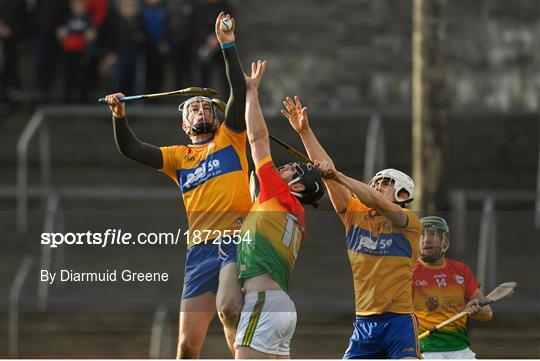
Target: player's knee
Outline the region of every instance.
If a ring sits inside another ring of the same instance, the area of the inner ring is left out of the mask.
[[[236,327],[240,316],[240,308],[232,303],[225,303],[220,309],[218,313],[220,319],[225,326]]]
[[[199,357],[200,347],[198,343],[193,340],[187,339],[189,338],[184,338],[179,341],[177,356],[177,359],[195,359]]]

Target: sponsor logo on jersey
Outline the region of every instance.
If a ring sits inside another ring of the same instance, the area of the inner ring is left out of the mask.
[[[438,278],[445,278],[448,276],[444,273],[439,274],[433,275],[433,278],[437,279]]]
[[[461,285],[465,284],[464,283],[464,277],[460,275],[455,275],[456,282]]]
[[[393,240],[390,238],[386,239],[378,238],[374,240],[370,237],[362,235],[356,243],[355,247],[352,249],[355,251],[364,251],[367,253],[371,252],[381,254],[387,254],[391,251],[388,249],[392,246]]]
[[[214,153],[209,154],[206,159],[202,160],[195,168],[177,170],[177,177],[183,193],[186,193],[194,189],[212,179],[222,175],[237,171],[241,171],[241,165],[240,160],[237,154],[231,145]]]
[[[373,255],[387,256],[410,257],[412,256],[412,250],[409,242],[403,235],[398,233],[384,234],[380,234],[376,237],[369,232],[361,228],[354,226],[349,231],[346,238],[348,249],[355,252]]]
[[[437,297],[435,296],[431,297],[427,297],[425,300],[426,305],[429,311],[433,311],[436,310],[439,305],[439,302]]]

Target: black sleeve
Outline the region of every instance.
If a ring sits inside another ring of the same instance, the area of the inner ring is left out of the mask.
[[[134,160],[159,170],[163,168],[163,157],[160,148],[140,141],[137,138],[132,130],[129,126],[126,118],[115,118],[113,115],[113,126],[114,136],[117,147],[122,154]]]
[[[225,113],[225,122],[228,127],[236,131],[246,131],[245,113],[246,91],[246,86],[243,69],[237,52],[236,46],[229,47],[231,48],[222,49],[226,67],[226,73],[230,87],[230,96],[227,103],[227,107]]]

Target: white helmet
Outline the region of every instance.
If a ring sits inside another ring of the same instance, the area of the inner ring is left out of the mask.
[[[183,123],[189,126],[188,121],[188,112],[190,104],[196,102],[200,103],[201,108],[203,103],[208,103],[211,108],[211,121],[203,121],[193,125],[193,126],[186,131],[189,136],[193,135],[206,133],[215,131],[219,127],[219,122],[217,118],[216,109],[215,105],[211,98],[203,96],[195,96],[183,102],[179,105],[178,109],[181,113]]]
[[[381,179],[385,178],[390,179],[394,182],[395,193],[394,194],[395,201],[401,204],[404,204],[410,202],[414,199],[414,183],[412,179],[406,174],[400,171],[395,169],[389,168],[377,172],[375,176],[370,180],[369,185],[370,187],[374,187],[376,182]],[[408,198],[404,200],[400,200],[397,195],[403,190],[408,191]]]

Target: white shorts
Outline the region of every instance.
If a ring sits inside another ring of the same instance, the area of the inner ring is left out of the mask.
[[[296,325],[297,320],[296,311],[294,304],[285,291],[276,290],[249,293],[244,296],[244,302],[237,331],[235,343],[235,347],[249,347],[257,351],[274,355],[287,356],[290,354],[290,344]]]
[[[469,348],[464,349],[456,351],[438,352],[425,352],[422,354],[424,359],[475,359],[476,354]]]

